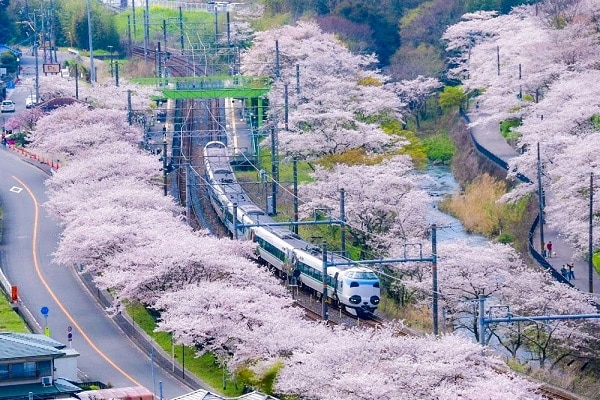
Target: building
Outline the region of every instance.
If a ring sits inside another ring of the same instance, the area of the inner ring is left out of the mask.
[[[229,398],[223,397],[202,389],[200,389],[188,394],[177,397],[171,400],[278,400],[277,398],[254,391],[235,398]]]
[[[3,332],[0,336],[0,400],[16,400],[27,399],[31,396],[37,400],[68,398],[83,390],[71,382],[77,381],[77,358],[79,354],[75,350],[68,348],[63,344],[43,335]]]

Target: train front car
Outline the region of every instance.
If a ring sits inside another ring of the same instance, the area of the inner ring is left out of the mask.
[[[376,274],[369,268],[357,266],[352,261],[333,252],[327,251],[327,257],[328,263],[336,264],[327,267],[327,297],[333,300],[335,304],[341,307],[351,315],[363,318],[368,318],[372,317],[380,302],[380,283]],[[323,291],[323,282],[322,278],[323,260],[322,250],[306,243],[308,246],[295,246],[293,265],[298,271],[301,284],[322,295]]]
[[[363,318],[372,317],[380,302],[380,282],[376,274],[370,269],[363,267],[354,267],[341,271],[338,276],[338,297],[340,302],[350,314]]]

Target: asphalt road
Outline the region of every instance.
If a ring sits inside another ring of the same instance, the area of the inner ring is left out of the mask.
[[[49,327],[51,338],[67,344],[67,329],[71,325],[73,337],[71,346],[79,352],[78,365],[82,376],[91,381],[100,381],[117,386],[131,386],[140,384],[159,395],[159,381],[163,386],[163,398],[169,399],[192,391],[189,387],[161,369],[124,334],[84,287],[74,268],[52,264],[52,255],[60,235],[60,228],[55,221],[48,216],[42,206],[46,199],[44,182],[48,175],[35,165],[9,150],[0,148],[0,197],[3,219],[3,240],[0,245],[0,259],[2,269],[12,285],[18,285],[21,302],[27,306],[42,328]],[[48,307],[49,311],[47,318],[42,315],[41,307]]]

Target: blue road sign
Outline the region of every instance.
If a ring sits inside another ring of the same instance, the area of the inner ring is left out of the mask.
[[[49,312],[49,308],[45,306],[43,306],[40,311],[41,311],[42,315],[47,316]]]

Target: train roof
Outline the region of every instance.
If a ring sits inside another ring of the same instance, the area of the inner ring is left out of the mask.
[[[248,219],[268,233],[284,241],[290,246],[303,252],[317,259],[322,259],[323,255],[321,247],[305,240],[284,225],[272,226],[278,222],[267,214],[251,200],[236,179],[231,166],[226,145],[221,142],[214,141],[207,143],[204,149],[205,160],[207,164],[207,172],[212,175],[212,179],[220,183],[221,192],[231,203],[235,203],[238,209],[244,213]],[[328,262],[338,263],[351,262],[348,258],[343,257],[338,253],[327,251]],[[341,270],[346,270],[359,268],[369,272],[369,269],[356,264],[334,266]]]

